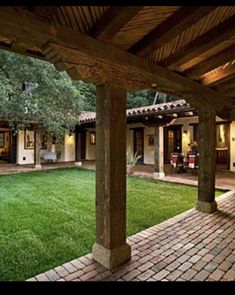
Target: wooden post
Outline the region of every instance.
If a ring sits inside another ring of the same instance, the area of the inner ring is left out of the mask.
[[[199,164],[198,187],[198,201],[196,209],[203,212],[211,213],[217,210],[217,204],[215,200],[215,153],[216,131],[216,121],[215,112],[211,110],[203,109],[199,109]]]
[[[35,169],[40,169],[42,168],[41,163],[40,153],[41,143],[41,129],[37,127],[36,129],[35,127],[34,136],[34,161]]]
[[[154,169],[153,178],[156,179],[161,179],[165,177],[164,168],[164,156],[163,151],[164,153],[163,138],[163,126],[158,126],[158,125],[154,127]]]
[[[75,166],[82,166],[81,155],[81,132],[76,129],[75,136]]]
[[[96,119],[96,242],[93,247],[93,258],[106,267],[111,269],[127,261],[131,258],[131,252],[130,247],[126,242],[126,91],[113,84],[106,84],[97,86]]]

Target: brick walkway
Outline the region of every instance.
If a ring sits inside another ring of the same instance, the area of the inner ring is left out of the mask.
[[[128,238],[128,242],[132,248],[132,258],[129,262],[118,268],[112,271],[108,270],[93,260],[91,254],[73,260],[46,272],[38,275],[27,281],[228,281],[235,280],[235,192],[228,192],[218,199],[218,211],[212,214],[208,214],[199,212],[194,209],[188,211],[164,222],[134,235]]]

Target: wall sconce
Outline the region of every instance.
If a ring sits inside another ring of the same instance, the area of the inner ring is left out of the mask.
[[[183,134],[184,133],[186,136],[187,134],[187,130],[184,130]]]
[[[235,141],[235,137],[232,137],[232,141]]]

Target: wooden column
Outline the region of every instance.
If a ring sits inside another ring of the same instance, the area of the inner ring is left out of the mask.
[[[154,169],[153,178],[156,179],[161,179],[165,177],[164,168],[164,157],[163,134],[163,126],[158,126],[158,125],[154,127]]]
[[[34,161],[35,169],[40,169],[42,168],[41,163],[40,153],[41,143],[41,129],[39,128],[35,128],[34,135]]]
[[[210,213],[214,212],[217,208],[217,204],[215,200],[215,153],[216,131],[216,117],[215,112],[207,109],[199,109],[199,145],[199,164],[198,187],[198,201],[196,209],[200,211]]]
[[[97,86],[96,119],[96,242],[93,247],[93,258],[107,268],[113,268],[127,261],[131,258],[131,252],[130,247],[126,242],[126,91],[113,84],[106,84]]]
[[[77,130],[76,129],[75,136],[75,166],[82,166],[81,155],[81,132]]]

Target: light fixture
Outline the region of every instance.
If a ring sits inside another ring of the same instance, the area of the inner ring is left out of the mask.
[[[184,130],[184,134],[187,135],[187,130]]]

